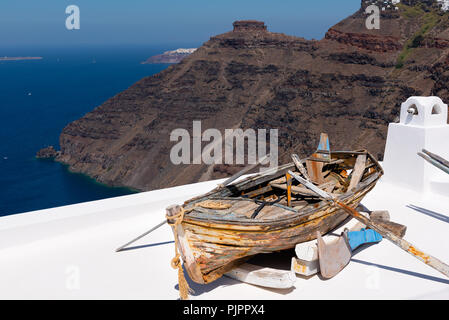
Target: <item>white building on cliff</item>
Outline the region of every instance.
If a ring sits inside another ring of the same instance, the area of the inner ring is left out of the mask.
[[[442,6],[442,10],[447,11],[449,10],[449,0],[437,0],[441,5]]]
[[[436,1],[440,4],[443,11],[448,11],[449,9],[449,0],[438,0]],[[391,0],[391,2],[394,6],[395,5],[401,2],[400,0]],[[387,4],[390,2],[388,1],[383,2],[386,4]]]

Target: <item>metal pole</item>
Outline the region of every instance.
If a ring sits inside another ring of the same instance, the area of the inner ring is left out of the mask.
[[[164,225],[166,222],[167,224],[167,220],[165,220],[163,221],[148,231],[134,239],[122,246],[117,249],[116,248],[116,252],[120,252],[121,251],[128,246],[133,243],[147,235],[157,229]]]

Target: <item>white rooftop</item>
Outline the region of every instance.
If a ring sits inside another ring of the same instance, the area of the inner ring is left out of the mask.
[[[170,268],[170,261],[174,255],[173,235],[170,228],[166,225],[140,240],[125,251],[116,254],[115,249],[154,226],[165,219],[165,208],[173,204],[181,204],[184,200],[209,191],[223,180],[206,182],[109,199],[8,216],[0,218],[0,299],[178,299],[177,271]],[[191,299],[296,299],[449,299],[449,279],[384,239],[378,244],[369,247],[353,256],[348,266],[334,278],[325,281],[316,276],[308,279],[298,277],[295,288],[287,290],[267,289],[243,283],[224,277],[208,285],[199,285],[189,281],[190,285],[195,291]],[[371,210],[389,210],[391,220],[408,226],[405,239],[444,262],[449,262],[449,194],[434,192],[439,185],[445,190],[449,184],[449,176],[442,172],[432,171],[432,178],[439,181],[438,185],[419,177],[422,183],[432,184],[432,188],[415,188],[411,185],[397,184],[388,177],[389,171],[402,170],[401,163],[408,162],[410,155],[406,154],[401,158],[391,159],[386,164],[386,174],[361,203]],[[399,142],[412,138],[408,136],[394,136],[388,135],[389,143],[394,140]],[[418,164],[428,171],[435,168],[421,160]],[[448,151],[440,149],[431,151],[448,158]],[[272,263],[290,265],[290,257],[285,260]],[[441,126],[442,131],[449,130],[446,124]],[[412,124],[397,124],[397,126],[412,126]],[[410,143],[413,148],[423,146]],[[401,135],[400,128],[394,133]]]

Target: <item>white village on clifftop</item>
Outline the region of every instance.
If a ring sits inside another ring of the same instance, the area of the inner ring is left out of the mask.
[[[397,10],[399,9],[396,5],[400,3],[402,1],[398,0],[376,0],[366,0],[364,5],[376,5],[380,7],[381,7],[382,11],[384,11],[388,9],[392,9]],[[449,9],[449,0],[437,0],[437,1],[440,5],[442,10],[444,11],[448,11]]]

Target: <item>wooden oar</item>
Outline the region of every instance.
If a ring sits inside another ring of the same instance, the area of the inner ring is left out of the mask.
[[[243,169],[237,173],[232,176],[221,184],[218,186],[222,188],[225,187],[234,181],[239,178],[246,173],[257,167],[269,157],[269,155],[266,155],[263,157],[256,163]]]
[[[167,224],[167,220],[164,220],[154,227],[148,231],[144,233],[136,238],[127,243],[116,249],[116,252],[120,252],[121,251],[131,244],[142,238],[152,232],[164,225],[166,222]]]
[[[291,157],[294,163],[297,168],[301,173],[307,180],[310,180],[309,175],[308,177],[307,171],[303,165],[302,162],[297,154],[292,154]]]
[[[292,176],[306,187],[313,191],[322,198],[331,202],[335,205],[340,207],[343,209],[353,217],[370,228],[374,230],[408,253],[443,274],[449,278],[449,265],[430,255],[425,253],[412,244],[403,239],[395,235],[381,226],[360,214],[359,212],[334,198],[329,194],[315,186],[313,183],[304,179],[293,172],[289,171]]]

